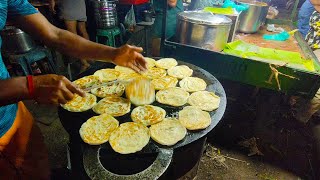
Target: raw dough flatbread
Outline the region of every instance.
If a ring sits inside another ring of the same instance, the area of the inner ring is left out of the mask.
[[[177,66],[178,63],[177,62],[174,58],[163,58],[157,61],[156,62],[156,66],[159,68],[165,69],[169,69],[175,66]]]
[[[101,83],[99,77],[92,75],[88,75],[90,76],[86,76],[81,78],[74,81],[72,82],[75,84],[80,88],[83,89],[88,88],[90,87],[98,84]]]
[[[143,124],[146,126],[152,125],[162,121],[165,117],[166,115],[166,111],[163,109],[159,107],[150,105],[144,105],[146,106],[141,106],[137,107],[132,111],[131,116],[132,120],[135,122]]]
[[[181,124],[177,119],[173,118],[165,118],[164,120],[159,123],[150,126],[150,134],[152,139],[158,143],[162,145],[170,146],[175,144],[179,141],[183,139],[186,135],[187,131],[185,127],[181,125]]]
[[[148,143],[150,138],[150,134],[149,129],[145,126],[139,123],[132,122],[128,122],[120,125],[120,127],[114,131],[111,135],[109,139],[109,142],[113,150],[121,154],[128,154],[137,152],[142,150]]]
[[[176,87],[177,83],[178,83],[178,79],[174,77],[169,76],[165,76],[165,77],[155,79],[154,78],[151,82],[155,89],[157,90],[161,90],[171,87]]]
[[[103,115],[91,117],[92,118],[88,119],[85,123],[83,123],[79,131],[80,135],[80,136],[85,143],[92,145],[99,145],[104,143],[108,141],[111,134],[119,125],[119,123],[115,118],[108,114],[101,114]]]
[[[96,71],[94,74],[94,76],[98,76],[101,82],[107,82],[116,80],[120,74],[120,71],[118,71],[114,69],[103,69]]]
[[[126,114],[131,111],[130,110],[131,104],[129,100],[121,97],[115,97],[109,96],[111,97],[106,97],[101,100],[92,108],[95,113],[100,114],[104,114],[106,113],[111,115],[115,117],[120,116],[122,116]]]
[[[176,66],[169,69],[168,70],[168,75],[169,75],[173,77],[175,77],[179,79],[182,79],[186,77],[190,77],[192,74],[193,72],[194,71],[187,66],[185,65],[179,65],[181,66]]]
[[[126,88],[126,96],[131,102],[132,103],[137,106],[151,104],[155,101],[155,90],[151,83],[149,79],[142,77],[141,78],[137,78],[128,84]]]
[[[207,128],[211,123],[211,118],[209,113],[205,111],[203,111],[199,108],[192,106],[185,106],[179,113],[179,120],[181,124],[189,130],[198,130]]]
[[[215,110],[219,107],[220,101],[220,97],[215,94],[216,93],[205,91],[200,91],[192,93],[188,99],[188,103],[191,105],[199,108],[206,111],[211,111]]]
[[[146,57],[145,58],[145,59],[147,63],[147,67],[148,69],[154,67],[156,62],[156,60],[152,58]]]
[[[185,77],[187,78],[183,78],[179,83],[180,87],[185,90],[189,92],[194,92],[201,91],[205,90],[207,85],[205,81],[202,79],[195,77]]]
[[[84,97],[82,97],[77,94],[75,94],[73,99],[65,104],[61,105],[61,107],[71,112],[82,112],[86,111],[90,109],[95,105],[97,100],[96,96],[92,94],[86,93],[86,96]]]
[[[143,76],[148,78],[150,79],[161,78],[165,76],[166,76],[167,73],[165,69],[164,69],[153,67],[154,68],[149,68],[147,71],[142,74]]]
[[[125,90],[125,86],[122,84],[118,82],[110,84],[97,88],[91,90],[91,93],[97,96],[98,97],[103,98],[107,96],[122,96]]]
[[[189,93],[182,89],[178,87],[171,87],[173,88],[169,88],[162,90],[158,91],[156,94],[156,100],[160,103],[169,105],[174,106],[182,106],[187,103],[188,97],[189,97]]]

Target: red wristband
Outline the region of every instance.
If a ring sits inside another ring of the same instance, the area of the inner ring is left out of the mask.
[[[27,77],[27,81],[28,89],[29,96],[33,98],[34,96],[34,91],[33,76],[32,75],[28,75]]]

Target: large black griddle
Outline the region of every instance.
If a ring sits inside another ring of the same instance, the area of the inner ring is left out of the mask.
[[[178,65],[186,65],[192,69],[193,69],[193,77],[198,77],[204,80],[207,84],[207,91],[213,92],[221,98],[220,105],[217,110],[210,112],[210,114],[212,121],[210,126],[203,130],[193,131],[188,131],[185,138],[173,146],[164,146],[157,143],[150,138],[149,143],[140,151],[131,155],[120,155],[123,156],[129,156],[142,154],[157,153],[167,156],[166,160],[172,156],[173,149],[175,149],[189,144],[205,136],[217,125],[222,118],[226,108],[226,94],[220,82],[211,74],[203,69],[191,64],[180,61],[178,61]],[[101,171],[106,170],[102,166],[97,155],[102,148],[104,153],[109,153],[118,154],[113,151],[108,142],[99,146],[84,145],[88,150],[84,155],[84,166],[88,175],[92,174],[91,178],[98,177],[103,177],[120,179],[124,176],[113,176],[116,174],[105,173],[98,173]],[[59,106],[58,113],[61,121],[66,130],[72,138],[80,139],[79,130],[82,124],[91,117],[98,115],[91,110],[84,112],[76,113],[67,111],[60,107]],[[149,174],[149,178],[151,172],[161,169],[166,169],[171,162],[164,163],[164,158],[159,155],[155,162],[157,161],[162,162],[152,168],[149,168],[143,171],[145,175]],[[155,102],[151,105],[159,106],[166,110],[167,116],[174,117],[171,115],[176,114],[186,106],[189,104],[181,107],[173,107]],[[92,75],[97,70],[105,68],[114,68],[114,64],[104,63],[99,66],[91,68],[80,75],[77,79],[85,76]],[[131,122],[130,112],[126,115],[119,117],[115,117],[120,123]],[[133,178],[143,178],[143,176],[136,176]],[[91,166],[86,167],[85,163],[93,165]],[[135,108],[135,106],[131,104],[131,110]],[[150,172],[144,172],[148,170]],[[124,178],[128,180],[128,177]],[[162,165],[162,167],[158,167]],[[100,174],[100,176],[96,175]]]

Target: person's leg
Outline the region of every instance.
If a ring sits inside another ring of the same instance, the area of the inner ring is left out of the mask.
[[[311,16],[315,9],[314,8],[310,1],[311,0],[306,0],[302,6],[299,11],[298,18],[298,28],[303,37],[305,37],[306,36],[308,32],[310,27],[309,25],[309,21]]]
[[[307,123],[313,115],[314,114],[318,111],[320,110],[320,89],[319,89],[315,96],[310,100],[304,99],[300,99],[297,103],[297,112],[296,117],[299,121],[303,123]]]
[[[78,34],[77,27],[77,21],[71,20],[73,21],[69,20],[65,20],[65,25],[67,30],[75,34]],[[90,65],[86,60],[80,59],[81,63],[81,67],[80,72],[82,72],[90,66]]]
[[[154,38],[152,41],[152,56],[157,57],[161,56],[160,55],[160,49],[161,39],[159,38]]]
[[[86,29],[86,22],[84,21],[79,21],[78,20],[77,25],[78,34],[84,38],[88,40],[89,40],[89,36]]]
[[[71,20],[67,20],[63,21],[65,22],[66,31],[67,30],[75,34],[77,34],[77,21]]]
[[[89,36],[86,29],[86,22],[84,21],[78,21],[77,24],[77,31],[80,36],[88,40],[89,40]],[[82,68],[82,72],[83,71],[89,67],[90,67],[90,65],[87,60],[81,59],[82,66],[81,70]]]

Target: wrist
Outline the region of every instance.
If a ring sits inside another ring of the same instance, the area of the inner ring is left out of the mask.
[[[118,50],[118,48],[112,48],[110,55],[111,55],[111,61],[114,65],[115,60],[117,56]]]
[[[20,86],[18,86],[19,92],[19,96],[18,94],[19,99],[31,99],[33,98],[29,96],[28,84],[27,77],[18,77],[13,79],[16,79],[16,84]]]
[[[27,77],[26,75],[27,87],[28,97],[30,98],[34,98],[35,90],[34,81],[34,77],[32,75],[28,75]]]

